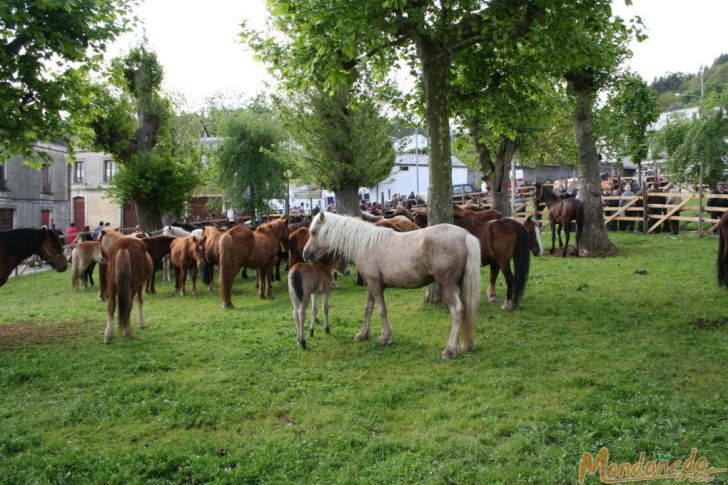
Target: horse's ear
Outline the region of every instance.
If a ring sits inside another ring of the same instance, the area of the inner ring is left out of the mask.
[[[529,215],[526,219],[526,222],[531,222],[532,220],[532,216]]]
[[[322,224],[324,221],[324,212],[322,211],[320,212],[319,213],[319,224]]]

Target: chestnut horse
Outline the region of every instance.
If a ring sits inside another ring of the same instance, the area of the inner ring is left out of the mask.
[[[719,237],[719,241],[717,261],[717,266],[718,282],[720,286],[728,288],[728,212],[724,212],[721,217],[718,225]]]
[[[85,288],[87,287],[87,279],[93,286],[93,270],[96,263],[101,259],[101,250],[99,241],[85,241],[80,243],[73,249],[71,257],[72,261],[72,289],[79,290],[79,279]]]
[[[304,330],[304,324],[306,317],[306,311],[309,300],[312,304],[311,321],[309,329],[310,338],[314,336],[314,327],[317,314],[317,295],[322,295],[322,299],[324,315],[324,329],[326,333],[330,333],[329,316],[329,306],[328,302],[330,290],[335,285],[333,271],[337,272],[346,276],[350,274],[346,263],[341,257],[329,255],[316,263],[300,262],[292,266],[288,274],[288,282],[289,294],[293,307],[293,315],[297,330],[297,340],[300,346],[305,349],[306,345]]]
[[[130,236],[124,236],[123,233],[111,228],[106,228],[101,231],[98,242],[100,247],[101,256],[99,260],[99,281],[100,283],[98,299],[104,302],[107,298],[107,276],[106,276],[108,264],[109,251],[114,242],[123,237],[132,237]]]
[[[131,331],[130,318],[134,295],[136,295],[138,304],[138,321],[140,327],[144,327],[145,323],[143,309],[143,289],[153,270],[153,264],[144,244],[141,240],[134,237],[122,236],[115,241],[108,250],[107,279],[108,302],[107,307],[108,320],[104,335],[104,344],[110,344],[113,338],[113,325],[114,315],[118,299],[119,313],[119,330],[124,337],[131,337]],[[103,248],[104,231],[102,231],[100,239]]]
[[[258,269],[258,297],[263,298],[273,298],[271,289],[272,275],[272,268],[281,247],[281,241],[285,239],[287,248],[288,242],[288,225],[284,218],[260,225],[254,232],[243,226],[236,226],[228,230],[220,239],[219,245],[220,277],[220,295],[224,308],[232,308],[231,295],[232,286],[235,275],[244,267]]]
[[[542,201],[548,206],[548,214],[552,238],[552,247],[550,253],[555,252],[555,237],[558,232],[559,244],[559,248],[563,246],[562,257],[566,257],[571,231],[571,222],[576,220],[576,248],[575,255],[578,256],[583,224],[584,212],[583,205],[580,200],[573,198],[561,199],[555,194],[550,186],[536,184],[536,197],[537,201]],[[562,226],[564,230],[566,241],[562,244],[561,232]]]
[[[307,261],[316,262],[333,253],[355,263],[358,270],[366,280],[368,293],[363,325],[355,340],[360,341],[369,339],[370,321],[375,301],[379,306],[382,323],[382,333],[379,339],[381,345],[388,345],[392,339],[383,293],[384,287],[419,288],[436,281],[442,290],[443,298],[450,310],[452,325],[448,343],[442,354],[443,358],[454,356],[459,351],[459,335],[462,326],[463,340],[463,350],[468,351],[474,349],[474,320],[478,305],[480,281],[480,245],[477,239],[462,228],[448,224],[441,224],[415,231],[398,233],[388,228],[378,227],[362,220],[322,211],[313,221],[310,228],[310,237],[303,254]]]
[[[202,239],[198,240],[198,250],[199,254],[198,261],[199,271],[202,277],[203,283],[208,284],[208,290],[213,292],[214,286],[214,266],[219,266],[219,243],[220,239],[224,233],[214,226],[205,226],[203,229],[203,235]]]
[[[288,245],[289,251],[289,268],[292,268],[296,264],[304,261],[302,254],[305,246],[309,238],[309,227],[300,227],[292,232],[289,237],[289,241]]]
[[[0,231],[0,287],[5,284],[16,267],[33,254],[37,255],[57,271],[62,272],[66,270],[68,264],[61,241],[56,233],[44,227],[40,229],[17,229],[5,231]]]
[[[179,237],[171,242],[170,255],[171,263],[175,270],[175,293],[181,295],[185,295],[186,291],[186,282],[188,271],[191,273],[192,287],[192,295],[196,294],[196,281],[198,270],[198,262],[200,255],[198,248],[198,241],[195,236],[190,235],[186,237]]]

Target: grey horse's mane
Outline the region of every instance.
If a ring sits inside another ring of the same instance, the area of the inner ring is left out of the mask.
[[[340,215],[325,211],[323,224],[320,221],[320,217],[314,217],[310,229],[312,231],[319,227],[318,237],[332,250],[339,255],[349,260],[356,260],[363,254],[373,251],[395,232],[391,229],[377,226],[359,219]]]

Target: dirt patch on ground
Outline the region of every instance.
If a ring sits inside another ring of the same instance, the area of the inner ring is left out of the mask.
[[[728,323],[728,317],[719,317],[721,318],[712,319],[696,318],[691,322],[694,327],[698,329],[715,329],[725,327]]]
[[[0,352],[16,349],[28,345],[39,345],[79,338],[89,336],[95,331],[99,332],[99,325],[88,322],[61,322],[63,323],[47,324],[28,323],[8,324],[0,325]]]

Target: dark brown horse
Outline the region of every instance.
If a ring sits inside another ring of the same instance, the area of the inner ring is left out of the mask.
[[[153,272],[153,262],[142,241],[134,237],[123,236],[115,241],[108,250],[108,259],[106,275],[107,281],[108,302],[107,307],[108,318],[104,336],[104,344],[110,344],[113,338],[113,325],[114,315],[118,299],[119,313],[119,330],[124,337],[131,337],[131,331],[130,318],[134,295],[136,295],[138,304],[138,320],[140,328],[145,325],[143,309],[143,286]],[[104,235],[102,230],[101,241],[103,246]]]
[[[162,268],[163,260],[164,256],[169,255],[171,250],[171,244],[177,238],[173,236],[159,235],[158,236],[146,237],[141,239],[152,259],[153,265],[152,275],[146,285],[146,293],[156,294],[155,282],[157,270]]]
[[[382,219],[373,223],[376,225],[382,227],[388,227],[398,232],[407,232],[419,229],[419,227],[404,216],[399,215],[393,218],[387,219]]]
[[[196,294],[196,281],[198,270],[198,263],[201,251],[198,251],[198,240],[192,235],[184,237],[179,237],[172,241],[170,249],[171,263],[175,270],[175,292],[181,295],[185,295],[186,289],[186,282],[188,271],[191,273],[192,287],[192,295]]]
[[[718,225],[719,239],[717,262],[717,266],[718,282],[720,286],[728,288],[728,212],[724,212],[721,217]]]
[[[583,224],[584,212],[583,204],[577,198],[570,198],[562,199],[554,193],[551,186],[542,185],[536,184],[536,199],[543,202],[547,205],[552,238],[552,247],[549,252],[552,253],[555,251],[555,237],[558,232],[559,243],[559,247],[563,246],[562,257],[566,257],[571,231],[571,222],[576,221],[576,248],[575,255],[579,256],[579,248]],[[566,239],[565,244],[562,243],[561,232],[563,227]]]
[[[493,209],[479,210],[472,210],[455,205],[453,207],[453,215],[454,219],[461,218],[468,218],[478,222],[487,222],[491,220],[496,220],[502,218],[502,214],[498,211]],[[414,222],[418,227],[423,228],[428,226],[428,217],[426,211],[418,211],[413,214]]]
[[[490,284],[487,294],[490,302],[496,302],[496,281],[499,272],[503,272],[506,281],[507,291],[507,297],[501,309],[513,309],[519,305],[523,297],[530,267],[530,251],[539,256],[542,251],[538,226],[531,221],[530,217],[526,220],[527,227],[510,218],[502,218],[485,222],[477,222],[471,218],[455,217],[455,224],[467,230],[480,241],[481,257],[481,266],[490,266]],[[511,270],[511,261],[513,261],[513,270]]]
[[[57,234],[46,228],[40,229],[17,229],[6,231],[0,231],[0,286],[5,284],[13,270],[23,261],[32,255],[37,255],[57,271],[62,272],[66,270],[68,262],[63,252],[63,246]]]

